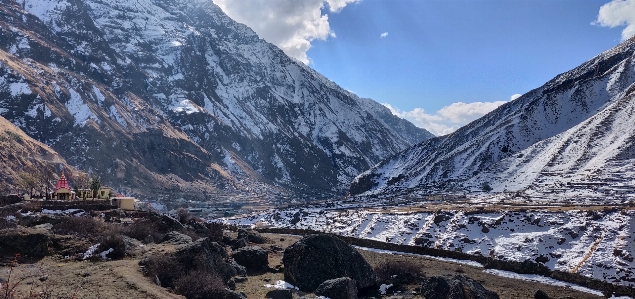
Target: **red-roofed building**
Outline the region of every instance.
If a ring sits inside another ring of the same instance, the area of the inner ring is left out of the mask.
[[[70,188],[67,180],[65,176],[64,171],[62,171],[62,173],[56,185],[56,187],[54,191],[54,197],[58,200],[67,200],[72,199],[72,192]]]

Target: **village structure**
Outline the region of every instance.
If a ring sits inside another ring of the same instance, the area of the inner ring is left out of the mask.
[[[122,195],[115,196],[111,196],[111,191],[113,191],[109,186],[101,186],[96,192],[92,189],[78,189],[72,190],[66,177],[64,171],[62,171],[55,188],[52,194],[52,198],[55,200],[65,201],[80,200],[90,198],[100,200],[106,200],[111,202],[111,204],[116,206],[121,209],[128,210],[135,210],[137,200],[133,197],[126,197]]]

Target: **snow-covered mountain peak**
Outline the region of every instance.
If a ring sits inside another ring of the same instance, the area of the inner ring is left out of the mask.
[[[385,113],[380,104],[358,98],[305,65],[286,56],[281,50],[259,38],[251,29],[230,19],[209,0],[141,0],[137,1],[67,0],[2,0],[0,11],[0,55],[6,63],[0,64],[0,90],[4,96],[0,101],[0,114],[37,139],[51,146],[78,168],[96,173],[115,186],[158,186],[163,189],[182,191],[188,189],[210,192],[245,190],[283,188],[301,192],[322,195],[342,192],[351,178],[385,158],[433,135],[407,122]]]
[[[351,193],[413,192],[432,193],[447,190],[470,192],[491,189],[498,192],[522,192],[534,195],[547,193],[556,197],[585,196],[622,193],[635,187],[635,170],[631,165],[635,158],[635,153],[632,149],[633,132],[631,124],[635,121],[630,111],[635,108],[634,88],[635,78],[635,39],[631,39],[610,50],[604,52],[574,69],[558,76],[544,85],[525,94],[519,98],[501,106],[490,113],[447,136],[433,138],[392,157],[356,178],[351,185]]]

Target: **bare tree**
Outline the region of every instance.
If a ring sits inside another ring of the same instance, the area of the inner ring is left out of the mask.
[[[33,194],[34,189],[37,188],[37,181],[35,177],[32,173],[26,172],[20,172],[19,174],[18,172],[18,177],[17,184],[20,190],[24,191],[25,193],[29,193],[31,197]]]

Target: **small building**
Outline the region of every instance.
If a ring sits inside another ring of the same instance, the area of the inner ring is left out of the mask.
[[[92,189],[78,189],[77,192],[77,197],[83,199],[89,198],[104,199],[108,199],[110,198],[111,188],[107,186],[103,186],[96,192],[98,193],[94,193]]]
[[[72,192],[70,188],[67,180],[63,171],[56,185],[56,187],[53,194],[55,199],[60,200],[68,200],[72,199]]]
[[[108,199],[110,198],[111,188],[107,186],[101,186],[97,193],[97,198],[100,199]]]
[[[137,200],[133,197],[115,197],[111,199],[112,201],[112,205],[116,205],[119,209],[126,210],[136,210],[136,204]]]

